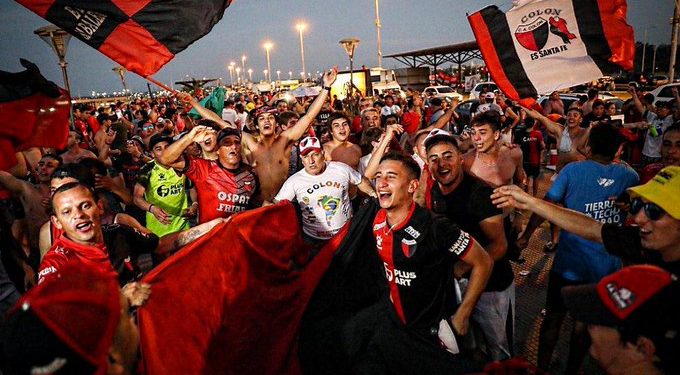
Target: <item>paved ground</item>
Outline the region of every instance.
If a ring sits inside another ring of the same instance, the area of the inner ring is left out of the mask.
[[[542,319],[541,311],[544,306],[549,271],[552,265],[554,255],[543,253],[544,244],[551,238],[548,224],[544,223],[533,235],[528,247],[523,253],[526,262],[522,264],[513,264],[517,289],[516,298],[516,354],[521,356],[535,364],[538,350],[538,335]],[[567,318],[563,325],[559,343],[556,349],[551,373],[556,375],[563,374],[568,352],[568,344],[571,327],[571,321]],[[587,357],[582,368],[583,374],[604,374],[591,357]],[[546,192],[549,186],[549,179],[553,172],[545,171],[540,186],[541,197]],[[520,271],[530,271],[527,276],[520,275]],[[524,221],[528,220],[529,214],[524,214]]]

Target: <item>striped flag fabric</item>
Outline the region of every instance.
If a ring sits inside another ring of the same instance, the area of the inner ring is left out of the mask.
[[[491,77],[506,96],[528,106],[535,104],[534,98],[539,95],[595,80],[607,74],[622,69],[632,71],[635,52],[634,30],[626,22],[626,0],[520,0],[514,2],[514,7],[505,13],[493,5],[467,16]]]
[[[233,0],[100,0],[94,1],[72,0],[15,0],[20,4],[94,48],[98,50],[127,69],[144,77],[152,75],[192,43],[208,33],[221,18]]]

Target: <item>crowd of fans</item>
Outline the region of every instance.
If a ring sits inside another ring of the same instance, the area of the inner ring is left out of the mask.
[[[341,230],[359,210],[371,205],[381,207],[372,222],[376,251],[383,264],[388,296],[365,339],[364,351],[344,363],[355,373],[470,373],[481,370],[479,363],[510,360],[518,354],[515,344],[515,276],[510,262],[523,263],[522,251],[545,219],[555,226],[545,252],[555,252],[540,331],[537,370],[549,372],[563,321],[569,311],[574,321],[565,373],[577,374],[588,350],[608,374],[679,373],[678,276],[680,272],[680,126],[680,97],[664,103],[630,85],[631,98],[621,108],[598,98],[597,89],[567,107],[554,92],[542,107],[524,108],[496,93],[483,91],[467,117],[456,111],[458,102],[425,96],[414,90],[377,97],[330,98],[337,70],[325,72],[318,96],[293,99],[281,93],[257,94],[244,89],[229,95],[220,114],[206,108],[190,93],[138,99],[97,107],[76,104],[73,109],[74,124],[65,150],[33,149],[17,154],[18,165],[0,173],[1,250],[0,305],[2,327],[0,368],[7,373],[93,373],[104,366],[135,374],[139,355],[128,336],[135,329],[127,310],[144,303],[151,291],[139,279],[182,247],[193,242],[240,212],[291,200],[299,209],[303,239],[318,250]],[[69,325],[68,330],[106,330],[99,342],[108,344],[97,356],[57,332],[39,306],[63,303],[63,293],[88,289],[107,293],[97,305],[123,311],[118,328]],[[557,150],[556,174],[545,169],[552,150]],[[37,331],[46,336],[40,345],[25,339]],[[538,194],[541,179],[551,185],[543,198]],[[118,286],[106,277],[114,270]]]

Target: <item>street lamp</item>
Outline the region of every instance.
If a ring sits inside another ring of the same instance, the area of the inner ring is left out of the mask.
[[[277,75],[277,80],[280,81],[280,77],[281,71],[279,70],[276,71]]]
[[[348,95],[350,99],[351,104],[353,97],[353,89],[354,85],[353,80],[353,59],[354,53],[356,48],[360,42],[360,40],[356,38],[347,38],[339,41],[339,42],[346,52],[349,58],[350,62],[350,84],[348,90]]]
[[[270,42],[268,41],[263,44],[263,46],[266,51],[267,67],[267,71],[269,74],[268,78],[267,76],[268,81],[271,81],[271,77],[270,72],[271,72],[270,55],[270,51],[273,46],[274,45]]]
[[[289,76],[289,79],[293,80],[292,79],[293,75],[292,71],[290,71],[288,72]]]
[[[65,87],[68,92],[71,92],[67,71],[67,63],[65,59],[68,43],[71,37],[71,35],[65,31],[53,25],[49,25],[35,30],[34,33],[37,35],[50,46],[57,55],[59,59],[59,64],[61,68]]]
[[[378,63],[378,67],[382,69],[382,60],[381,37],[381,25],[379,15],[379,0],[375,0],[375,13],[376,17],[375,22],[377,34],[377,45]]]
[[[300,50],[302,66],[302,72],[306,72],[305,62],[304,51],[304,47],[303,32],[306,27],[306,24],[302,23],[298,23],[296,26],[299,31],[300,43]]]
[[[237,77],[237,82],[239,85],[241,80],[240,77],[241,67],[236,67],[235,69]]]
[[[252,82],[252,75],[253,69],[251,68],[250,67],[247,71],[249,75],[249,81]]]
[[[245,75],[245,64],[246,58],[247,58],[245,54],[241,56],[241,61],[242,65],[241,68]]]
[[[230,75],[231,84],[233,87],[234,82],[233,79],[233,75],[235,66],[235,62],[233,61],[231,61],[228,67]]]
[[[117,66],[112,69],[112,70],[118,74],[120,78],[124,89],[124,93],[127,93],[128,91],[127,85],[124,76],[127,70],[123,67],[121,66]]]
[[[268,75],[269,71],[270,70],[267,69],[263,70],[264,78],[266,80],[268,80]]]

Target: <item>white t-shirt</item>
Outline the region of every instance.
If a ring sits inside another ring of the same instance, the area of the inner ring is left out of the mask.
[[[274,199],[278,201],[296,199],[300,205],[302,212],[303,232],[312,237],[325,240],[330,238],[337,233],[352,216],[352,209],[348,193],[349,184],[358,185],[362,179],[361,174],[342,162],[329,161],[324,172],[318,175],[310,175],[304,169],[296,173],[286,181]]]
[[[222,112],[221,118],[225,121],[227,121],[234,125],[236,124],[237,114],[236,110],[232,108],[227,108],[225,107]]]

